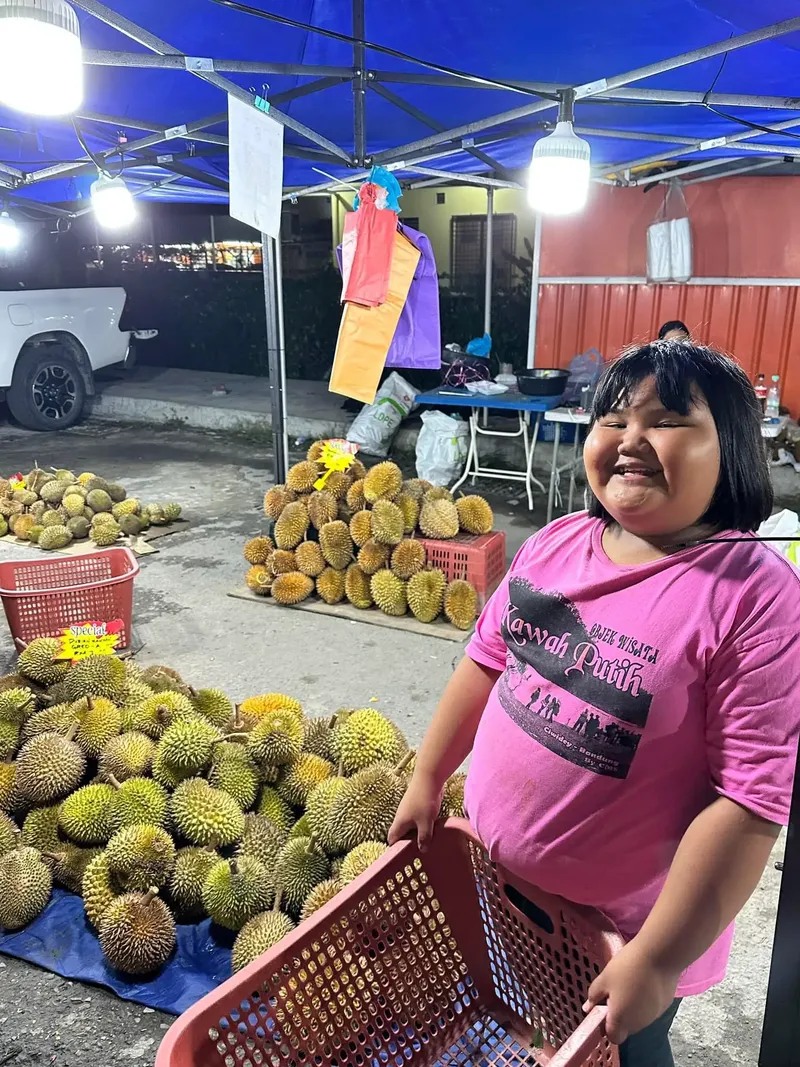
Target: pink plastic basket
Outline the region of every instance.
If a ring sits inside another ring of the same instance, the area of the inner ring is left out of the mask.
[[[494,865],[464,820],[451,820],[437,829],[431,848],[421,856],[414,842],[403,841],[275,947],[182,1015],[166,1035],[154,1067],[397,1067],[440,1064],[444,1067],[546,1064],[550,1067],[619,1067],[618,1051],[604,1036],[605,1007],[582,1013],[589,986],[623,942],[600,915],[539,891]]]
[[[110,622],[121,618],[123,625],[119,648],[130,644],[133,594],[133,582],[140,569],[137,560],[127,548],[121,547],[95,551],[81,556],[46,557],[42,559],[0,562],[0,596],[13,639],[18,646],[39,637],[58,636],[71,624],[89,621]]]

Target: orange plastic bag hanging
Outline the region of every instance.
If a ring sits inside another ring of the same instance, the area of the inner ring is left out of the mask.
[[[344,239],[345,257],[343,300],[349,303],[357,303],[369,306],[378,306],[386,300],[392,263],[394,244],[394,236],[397,226],[397,214],[389,208],[378,209],[375,202],[380,188],[372,183],[364,183],[359,192],[359,206],[357,211],[348,213],[345,219]]]
[[[373,403],[387,356],[420,259],[420,251],[399,232],[395,230],[394,249],[386,299],[381,305],[374,307],[351,303],[345,305],[340,328],[329,390],[365,403]]]

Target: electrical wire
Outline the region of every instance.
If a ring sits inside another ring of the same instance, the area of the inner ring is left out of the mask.
[[[719,67],[710,87],[703,97],[702,106],[718,117],[730,122],[743,126],[754,131],[784,136],[794,139],[800,139],[800,134],[794,132],[757,123],[740,117],[734,116],[711,105],[708,101],[724,69],[729,53],[725,52]]]
[[[500,80],[474,74],[428,61],[389,47],[376,44],[367,40],[324,28],[318,27],[247,5],[236,0],[211,0],[212,3],[283,25],[313,33],[348,44],[361,45],[370,50],[430,69],[438,73],[460,78],[473,83],[555,101],[560,99],[559,94],[527,88]]]
[[[112,174],[106,165],[105,159],[97,155],[91,150],[82,134],[77,121],[73,115],[72,122],[73,128],[79,143],[84,152],[98,169],[99,174],[104,175],[109,178],[117,178],[121,176],[125,168],[124,151],[122,146],[118,146],[120,154],[120,167],[116,174]]]

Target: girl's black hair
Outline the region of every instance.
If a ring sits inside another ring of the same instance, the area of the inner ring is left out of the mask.
[[[679,330],[686,334],[687,341],[690,336],[690,332],[687,326],[680,320],[669,320],[662,325],[658,333],[658,339],[663,340],[667,334],[675,330]]]
[[[705,398],[716,426],[720,449],[720,476],[710,506],[700,521],[716,530],[754,531],[772,512],[773,490],[765,447],[760,430],[762,413],[752,385],[741,368],[732,360],[713,349],[686,341],[669,340],[652,342],[629,350],[608,368],[599,385],[593,405],[592,422],[628,404],[637,385],[646,378],[653,377],[658,398],[667,410],[686,416],[695,404],[697,393]],[[587,506],[590,516],[611,522],[611,517],[587,487]]]

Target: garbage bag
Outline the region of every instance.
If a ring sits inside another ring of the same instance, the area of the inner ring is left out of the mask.
[[[418,437],[416,449],[416,467],[418,477],[425,479],[436,485],[446,486],[457,479],[462,472],[468,451],[469,429],[467,423],[455,416],[450,416],[438,411],[424,411],[421,416],[423,424]]]

